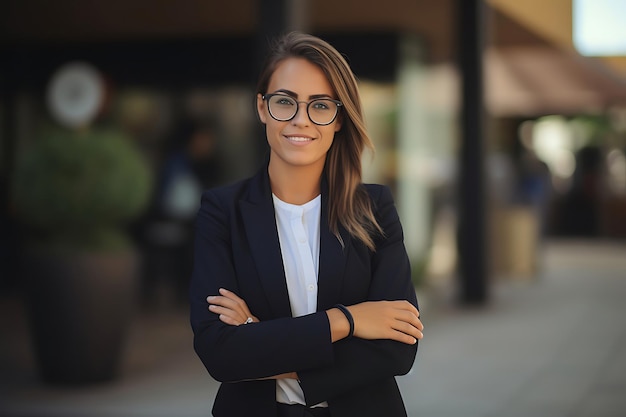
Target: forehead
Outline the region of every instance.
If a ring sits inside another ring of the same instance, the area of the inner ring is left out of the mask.
[[[271,76],[268,86],[268,93],[282,89],[291,91],[295,93],[300,97],[305,97],[322,94],[334,96],[333,88],[321,68],[314,64],[303,58],[287,58],[279,63]]]

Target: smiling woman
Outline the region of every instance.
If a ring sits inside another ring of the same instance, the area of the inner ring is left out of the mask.
[[[319,186],[314,179],[319,178],[324,167],[326,154],[333,143],[335,134],[341,127],[341,121],[336,120],[338,106],[332,100],[334,92],[323,71],[316,65],[303,58],[289,58],[279,63],[270,79],[267,88],[271,93],[265,95],[257,93],[257,110],[261,121],[265,124],[267,138],[270,148],[270,179],[291,175],[293,181],[283,184],[276,184],[273,188],[273,193],[278,197],[294,204],[303,204],[313,199],[319,192]],[[316,123],[310,116],[310,105],[316,103],[316,107],[323,107],[321,97],[327,97],[326,110],[313,110],[314,117],[323,119]],[[297,197],[293,202],[286,199],[291,188],[298,189]],[[334,112],[327,111],[329,105],[333,105]],[[305,97],[309,102],[296,101]],[[294,165],[300,169],[294,170]]]
[[[356,80],[342,55],[326,42],[310,35],[291,33],[279,40],[262,71],[257,90],[257,111],[270,147],[269,160],[254,177],[204,193],[196,225],[195,258],[190,294],[195,350],[211,375],[222,383],[213,408],[214,416],[407,416],[395,377],[410,371],[423,332],[401,227],[389,187],[361,183],[361,153],[373,145],[365,132]]]

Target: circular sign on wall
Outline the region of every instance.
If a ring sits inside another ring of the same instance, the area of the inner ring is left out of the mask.
[[[47,91],[47,103],[54,119],[64,126],[71,128],[78,128],[91,122],[98,114],[102,107],[105,97],[105,86],[101,75],[95,67],[85,62],[76,61],[65,64],[54,73],[49,83]]]

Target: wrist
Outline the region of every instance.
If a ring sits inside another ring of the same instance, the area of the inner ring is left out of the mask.
[[[326,313],[329,321],[331,333],[331,342],[335,342],[342,339],[348,337],[350,330],[350,326],[348,321],[345,315],[337,308],[332,308],[326,311]]]
[[[349,325],[349,332],[347,337],[352,337],[354,334],[354,320],[352,315],[348,308],[341,304],[336,304],[334,307],[340,310],[347,320]]]

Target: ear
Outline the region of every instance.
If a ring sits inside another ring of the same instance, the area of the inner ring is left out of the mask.
[[[267,120],[267,112],[266,110],[267,108],[265,104],[261,94],[259,93],[257,96],[256,104],[258,117],[263,124],[266,124]]]
[[[340,113],[337,116],[337,118],[335,124],[335,132],[339,132],[342,126],[343,122],[343,116],[340,111]]]

